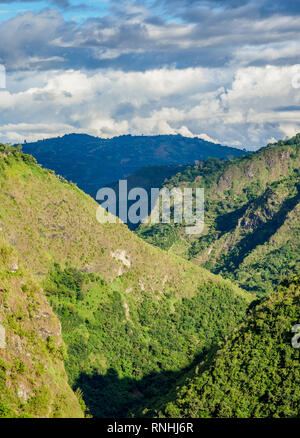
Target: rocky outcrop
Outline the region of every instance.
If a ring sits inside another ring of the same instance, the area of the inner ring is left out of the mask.
[[[6,347],[6,331],[4,326],[0,324],[0,349],[5,349]]]

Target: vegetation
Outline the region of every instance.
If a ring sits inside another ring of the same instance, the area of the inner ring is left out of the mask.
[[[140,407],[177,381],[198,357],[204,356],[243,319],[252,297],[231,283],[173,254],[169,254],[142,241],[123,224],[99,224],[96,219],[98,204],[72,184],[39,166],[19,149],[3,145],[0,157],[0,235],[3,240],[3,269],[9,278],[6,289],[11,287],[20,275],[20,294],[30,295],[32,287],[23,279],[23,273],[36,283],[35,300],[28,302],[28,307],[18,313],[12,305],[13,315],[5,323],[9,342],[16,329],[22,343],[23,353],[18,352],[9,362],[16,360],[16,369],[35,398],[24,396],[21,408],[17,387],[10,384],[10,378],[3,383],[2,416],[82,416],[83,399],[92,416],[138,415]],[[27,356],[33,352],[24,340],[28,334],[35,339],[36,368],[45,364],[44,377],[40,377]],[[61,341],[59,323],[46,300],[44,293],[61,322],[64,345]],[[76,392],[77,398],[67,385],[62,360],[64,360],[70,384]],[[10,341],[0,354],[3,359],[12,352]],[[44,310],[40,313],[36,306],[37,299],[42,301]],[[44,314],[50,315],[51,327],[44,320]],[[24,317],[27,322],[24,327],[19,324]],[[20,296],[20,300],[25,305],[24,297]]]
[[[193,166],[188,166],[165,182],[165,187],[205,187],[205,231],[199,236],[188,237],[181,225],[141,225],[137,231],[138,235],[150,243],[172,251],[214,272],[238,282],[241,287],[262,296],[271,293],[283,277],[298,274],[300,263],[299,257],[300,249],[299,233],[300,189],[300,133],[294,138],[263,148],[259,151],[230,161],[210,159]]]
[[[26,143],[22,146],[26,152],[33,155],[43,166],[54,170],[68,180],[76,182],[82,190],[94,197],[100,188],[114,182],[124,178],[146,166],[166,166],[187,164],[210,157],[223,158],[243,156],[244,151],[211,143],[198,138],[187,138],[180,135],[138,136],[126,135],[109,139],[104,139],[81,134],[71,134],[61,137],[48,139],[32,143]],[[168,169],[160,169],[168,174]]]
[[[193,377],[189,378],[177,393],[176,401],[168,403],[164,410],[159,414],[174,417],[244,417],[248,418],[279,417],[299,417],[300,413],[299,403],[300,395],[300,371],[299,367],[300,349],[293,348],[291,341],[293,336],[292,329],[300,320],[300,279],[296,277],[293,281],[284,283],[274,295],[252,309],[247,319],[228,341],[223,344],[211,362],[203,364],[199,367]]]
[[[68,268],[64,270],[55,265],[45,286],[48,295],[53,308],[61,320],[64,340],[67,346],[68,356],[66,367],[72,386],[81,390],[92,415],[97,417],[120,416],[128,416],[148,400],[167,390],[172,382],[199,356],[203,356],[222,338],[233,331],[237,323],[243,319],[248,304],[241,296],[233,295],[230,286],[203,283],[198,292],[192,298],[181,298],[170,293],[165,295],[157,293],[154,297],[150,292],[141,291],[138,302],[130,296],[130,292],[124,289],[121,279],[117,279],[112,283],[107,283],[95,274],[82,273],[74,269]]]
[[[157,246],[149,245],[121,223],[100,225],[96,219],[97,203],[74,184],[37,165],[35,159],[12,146],[0,145],[0,417],[116,417],[125,416],[206,417],[299,417],[299,350],[291,347],[292,327],[300,322],[299,305],[300,290],[298,277],[281,285],[276,293],[267,298],[282,276],[297,272],[299,265],[299,135],[293,139],[263,148],[260,152],[229,161],[212,159],[182,168],[174,176],[171,167],[162,168],[162,175],[156,175],[158,183],[169,172],[168,187],[178,186],[206,187],[206,228],[202,236],[188,238],[180,225],[140,227],[137,234]],[[149,179],[155,170],[149,167],[145,174]],[[235,285],[233,279],[253,294]]]
[[[69,386],[63,363],[64,352],[60,331],[60,326],[45,297],[43,290],[27,271],[20,266],[15,273],[15,267],[17,258],[16,250],[0,238],[0,323],[1,327],[0,372],[0,418],[7,417],[83,417],[83,411],[75,395]],[[6,347],[2,344],[5,340]]]

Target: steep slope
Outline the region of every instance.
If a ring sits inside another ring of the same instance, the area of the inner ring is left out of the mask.
[[[205,187],[205,228],[202,235],[189,238],[179,225],[160,225],[152,226],[142,225],[137,234],[149,242],[180,254],[209,269],[214,272],[235,280],[245,289],[262,294],[271,292],[281,278],[298,272],[300,247],[299,235],[300,227],[299,221],[300,195],[300,134],[290,140],[263,148],[256,153],[230,161],[207,160],[194,167],[190,166],[171,178],[164,186],[171,187]]]
[[[83,411],[78,400],[68,384],[68,380],[63,363],[65,352],[62,341],[60,324],[47,301],[44,293],[34,278],[19,265],[17,250],[0,238],[0,417],[83,417]]]
[[[233,297],[231,289],[204,283],[192,297],[181,298],[170,292],[166,293],[163,287],[154,295],[144,290],[136,293],[130,288],[126,287],[126,276],[108,284],[95,274],[84,274],[72,268],[62,269],[57,266],[52,271],[46,286],[46,290],[53,308],[60,318],[69,355],[66,365],[72,386],[81,388],[91,413],[97,417],[128,416],[134,413],[144,404],[161,392],[167,390],[177,377],[199,357],[205,356],[215,343],[232,331],[245,314],[246,303],[238,297]]]
[[[37,166],[34,159],[12,147],[2,145],[0,161],[0,219],[1,235],[16,251],[19,263],[26,272],[32,273],[46,292],[50,303],[62,322],[62,335],[67,347],[66,366],[72,388],[83,390],[83,397],[93,415],[100,416],[127,415],[159,392],[161,385],[170,385],[184,368],[189,367],[196,358],[204,356],[218,340],[229,334],[244,317],[248,305],[252,298],[230,282],[176,256],[165,252],[142,241],[123,224],[99,224],[96,219],[98,204],[76,187],[49,171]]]
[[[31,154],[45,167],[52,169],[69,180],[77,183],[80,188],[94,197],[100,188],[125,177],[143,167],[151,165],[171,165],[192,163],[196,160],[212,157],[223,158],[243,156],[244,151],[211,143],[197,138],[187,138],[179,135],[143,136],[122,136],[109,139],[103,139],[81,134],[70,134],[59,138],[49,139],[23,145],[24,152]]]
[[[125,178],[127,182],[127,188],[129,193],[133,189],[138,188],[142,188],[147,191],[148,199],[148,211],[152,210],[151,209],[151,188],[158,188],[162,187],[165,182],[174,175],[183,170],[186,167],[183,165],[170,165],[168,166],[147,166],[140,169]],[[119,180],[107,186],[114,190],[116,195],[116,215],[119,216]],[[133,224],[129,222],[127,224],[130,229],[133,230],[137,229],[139,225],[142,221],[140,220],[137,224]],[[128,209],[135,203],[135,200],[128,200]]]
[[[203,364],[199,366],[196,374],[187,381],[183,387],[179,390],[175,401],[168,404],[164,412],[167,416],[178,417],[300,417],[300,411],[299,403],[300,397],[300,374],[299,361],[300,357],[299,340],[300,336],[295,331],[295,325],[300,323],[300,285],[299,278],[295,278],[290,284],[285,284],[270,298],[264,301],[252,310],[247,319],[228,341],[222,346],[210,364]]]

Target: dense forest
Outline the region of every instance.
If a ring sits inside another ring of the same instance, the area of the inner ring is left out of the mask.
[[[73,268],[62,269],[57,265],[50,271],[50,278],[45,285],[45,289],[54,310],[62,321],[63,336],[67,349],[66,369],[72,386],[81,390],[92,415],[98,417],[122,417],[132,415],[147,401],[165,392],[199,357],[203,357],[222,339],[229,334],[244,317],[249,303],[241,296],[233,295],[230,286],[203,283],[193,297],[177,297],[170,293],[157,298],[147,291],[141,291],[138,303],[124,292],[121,281],[115,280],[111,285],[94,274],[85,274]]]
[[[284,282],[270,298],[264,300],[250,311],[246,320],[220,348],[210,363],[205,363],[198,367],[193,376],[188,378],[175,397],[176,401],[168,403],[160,414],[172,417],[225,417],[260,418],[269,417],[280,418],[299,417],[300,413],[299,401],[300,397],[300,371],[299,366],[300,354],[299,343],[296,343],[296,332],[294,328],[300,321],[300,282],[298,276],[292,280]],[[295,337],[295,346],[291,343]]]

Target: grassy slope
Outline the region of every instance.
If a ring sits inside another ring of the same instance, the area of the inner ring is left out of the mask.
[[[0,243],[0,325],[5,328],[6,348],[0,349],[0,417],[82,417],[83,413],[78,400],[69,385],[63,362],[64,348],[62,341],[60,324],[49,305],[42,289],[26,269],[20,266],[17,272],[13,272],[18,257],[15,249],[1,238]]]
[[[292,347],[291,342],[293,336],[292,329],[300,320],[300,287],[299,278],[295,278],[289,285],[281,286],[277,292],[252,310],[247,319],[228,341],[219,350],[212,361],[204,372],[205,364],[198,368],[198,372],[188,379],[177,393],[176,401],[169,403],[160,415],[176,417],[299,417],[300,379],[299,361],[300,357],[300,350]]]
[[[204,280],[224,284],[224,280],[175,256],[143,243],[122,224],[99,224],[96,219],[98,204],[72,184],[62,182],[50,171],[24,163],[22,159],[9,159],[8,164],[1,163],[2,167],[0,177],[1,190],[0,195],[0,221],[3,235],[15,245],[25,266],[32,268],[40,275],[46,274],[54,261],[64,265],[68,262],[87,271],[101,273],[104,279],[111,280],[117,277],[121,271],[131,273],[127,281],[137,289],[136,280],[142,280],[146,289],[154,293],[161,289],[162,284],[168,289],[173,289],[181,295],[192,295],[194,291]],[[131,265],[128,269],[122,261],[117,260],[113,255],[117,250],[124,250]],[[239,289],[231,284],[232,289],[239,293]],[[180,284],[179,279],[185,282]]]
[[[182,255],[211,270],[238,281],[243,288],[260,293],[270,292],[281,278],[296,272],[299,268],[299,204],[300,200],[299,183],[300,151],[299,136],[287,142],[262,149],[258,152],[229,162],[211,160],[194,167],[189,167],[169,180],[167,186],[204,187],[206,195],[205,226],[204,233],[200,236],[188,239],[180,226],[141,226],[137,233],[146,240]]]
[[[69,374],[73,384],[81,377],[85,377],[83,389],[87,388],[86,378],[95,374],[106,376],[113,369],[118,378],[139,380],[150,372],[178,371],[197,355],[203,354],[211,345],[213,339],[220,339],[224,333],[229,333],[242,317],[251,298],[244,292],[230,282],[180,258],[143,242],[122,224],[100,225],[96,220],[97,204],[75,186],[61,180],[51,172],[36,166],[28,156],[5,151],[0,160],[0,218],[1,234],[16,250],[19,261],[26,271],[34,273],[40,284],[47,283],[54,262],[60,264],[63,270],[69,266],[82,271],[96,273],[98,277],[87,286],[83,300],[52,294],[52,303],[63,322],[63,335],[68,347],[69,358],[67,362]],[[161,363],[163,352],[157,355],[152,352],[150,346],[153,341],[161,351],[168,341],[168,330],[175,330],[180,321],[173,321],[174,306],[180,306],[183,298],[188,300],[184,308],[191,313],[184,316],[185,323],[195,315],[194,297],[201,306],[196,327],[184,329],[186,336],[190,332],[190,339],[197,347],[190,350],[185,340],[185,350],[177,352],[175,364],[172,368],[172,356]],[[89,347],[82,360],[82,376],[76,370],[77,352],[75,347],[77,335],[86,339]],[[66,320],[62,317],[66,306],[75,319],[73,327],[66,329]],[[167,320],[163,331],[158,327],[151,334],[151,329],[158,313],[161,321]],[[139,372],[135,377],[135,355],[139,349],[144,353],[140,359]],[[101,327],[101,313],[112,317]],[[89,394],[88,401],[94,409],[95,394]],[[138,334],[142,324],[144,333],[139,337],[128,333]],[[205,330],[210,332],[210,342],[206,342]],[[147,321],[147,312],[150,308],[153,313]],[[93,324],[96,325],[95,332],[97,336],[93,337]],[[115,355],[110,355],[110,350],[115,350]],[[219,306],[224,297],[225,305]],[[132,353],[127,355],[128,347]],[[99,345],[104,346],[101,352]],[[161,334],[166,338],[162,341]]]

